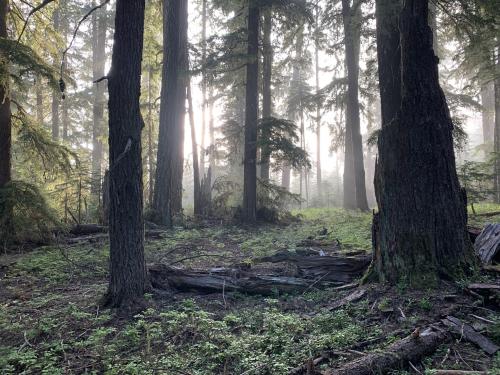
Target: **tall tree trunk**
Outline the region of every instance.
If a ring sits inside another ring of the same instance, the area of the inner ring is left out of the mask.
[[[377,26],[376,30],[378,65],[379,87],[381,102],[381,112],[382,126],[387,125],[395,116],[401,105],[401,92],[400,61],[401,55],[400,40],[398,20],[401,9],[401,0],[376,0],[376,14]]]
[[[154,176],[153,143],[153,123],[152,108],[153,102],[152,91],[153,67],[150,65],[148,68],[148,126],[147,124],[148,130],[147,138],[148,144],[148,174],[149,178],[148,191],[148,202],[150,206],[153,204],[153,198]]]
[[[59,139],[60,125],[59,110],[61,97],[61,93],[56,89],[52,89],[52,103],[51,107],[52,119],[52,138],[55,140]],[[53,15],[53,26],[55,31],[58,32],[60,28],[60,12],[59,8],[55,8]],[[56,56],[54,56],[54,60],[53,62],[55,67],[57,67],[58,61]]]
[[[299,60],[301,59],[303,46],[303,39],[304,35],[303,30],[304,25],[300,25],[297,34],[297,38],[295,44],[295,62],[293,62],[292,73],[290,96],[297,95],[299,94],[294,92],[295,88],[296,87],[292,86],[300,80],[300,65]],[[283,166],[281,186],[287,190],[290,191],[291,173],[291,166],[285,162]],[[295,122],[297,115],[297,109],[293,106],[289,106],[287,116],[289,120]]]
[[[359,64],[360,42],[361,14],[361,2],[358,0],[354,0],[351,6],[351,0],[342,0],[342,10],[345,38],[345,55],[347,70],[348,85],[346,113],[346,124],[344,176],[344,207],[350,209],[357,208],[363,210],[368,210],[368,206],[366,194],[365,178],[362,137],[360,131],[360,112],[358,95],[359,87]]]
[[[467,217],[464,199],[457,178],[452,135],[453,126],[444,94],[439,85],[437,62],[432,46],[432,32],[427,23],[428,9],[427,1],[417,0],[406,0],[400,17],[401,47],[401,70],[402,94],[401,107],[390,124],[385,124],[378,137],[379,160],[376,169],[375,188],[379,210],[375,244],[375,270],[380,280],[394,283],[401,282],[424,287],[435,285],[440,277],[459,277],[469,272],[474,263],[472,248],[466,227]],[[381,81],[381,88],[388,83]]]
[[[215,99],[214,97],[212,88],[210,87],[208,97],[208,107],[209,111],[208,115],[209,119],[208,123],[209,123],[210,146],[209,161],[210,168],[212,172],[211,175],[215,172],[215,157],[216,153],[215,146],[216,148],[215,141],[215,136],[214,117],[213,112]]]
[[[184,127],[186,92],[187,68],[187,0],[165,0],[163,14],[164,41],[163,50],[164,61],[162,75],[159,136],[154,196],[154,208],[158,216],[157,221],[163,225],[172,226],[174,217],[182,212],[182,185],[184,154]]]
[[[272,100],[271,83],[272,75],[273,53],[271,42],[272,22],[272,12],[271,8],[267,8],[264,10],[263,25],[263,56],[262,79],[262,118],[264,119],[272,116]],[[261,150],[261,163],[260,176],[263,181],[268,181],[270,177],[270,159],[271,153],[268,146],[263,146]],[[262,136],[264,139],[269,138],[270,135],[268,131],[263,131]]]
[[[102,169],[103,147],[102,143],[104,115],[105,93],[106,85],[105,80],[94,84],[93,120],[92,137],[93,150],[92,151],[92,187],[93,192],[96,196],[100,196],[100,191],[102,175]],[[93,80],[98,80],[105,75],[105,64],[106,60],[105,49],[107,21],[106,9],[101,9],[98,13],[94,12],[92,17],[93,25]]]
[[[257,204],[256,181],[257,138],[258,102],[258,48],[259,22],[260,15],[258,6],[251,0],[248,7],[248,21],[247,38],[248,38],[247,55],[248,61],[246,67],[246,96],[245,119],[244,163],[244,178],[243,201],[243,215],[242,219],[246,222],[252,223],[256,221],[256,208]]]
[[[187,89],[187,93],[188,107],[190,127],[192,144],[193,169],[194,187],[194,216],[201,216],[202,214],[200,198],[201,198],[200,189],[200,168],[199,163],[198,148],[196,140],[196,136],[194,118],[194,114],[192,97],[191,92],[191,84],[192,83],[188,82]]]
[[[201,40],[202,48],[202,80],[201,84],[202,98],[202,121],[201,144],[201,156],[200,161],[201,171],[203,175],[205,170],[206,148],[206,120],[207,98],[207,77],[205,65],[206,64],[207,48],[206,40],[207,38],[207,0],[202,0],[202,42]]]
[[[110,246],[110,275],[108,291],[104,301],[108,307],[134,308],[142,299],[149,286],[144,256],[143,184],[142,180],[141,135],[143,124],[140,113],[140,83],[143,42],[145,0],[117,0],[116,7],[115,28],[111,70],[108,77],[109,97],[109,140],[110,166],[109,170],[110,208],[109,226]]]
[[[63,93],[62,101],[60,102],[61,106],[62,137],[63,141],[68,141],[69,117],[69,113],[68,102]],[[60,16],[62,20],[60,23],[61,31],[65,45],[67,44],[67,36],[69,29],[68,11],[68,7],[67,0],[63,0],[61,3],[61,11]],[[68,64],[66,59],[63,60],[62,70],[63,74],[67,74]]]
[[[480,91],[482,110],[481,109],[482,117],[482,121],[483,143],[490,143],[493,139],[495,119],[495,101],[494,82],[489,82],[481,85],[481,93]]]
[[[320,203],[322,198],[322,182],[321,159],[321,104],[319,98],[316,104],[316,171],[316,176],[317,192]],[[317,0],[316,4],[316,8],[317,6],[315,17],[315,30],[316,34],[315,39],[315,86],[316,94],[318,97],[320,89],[319,82],[319,35],[318,37],[319,29],[318,25],[319,11],[319,3]]]
[[[9,92],[9,77],[6,73],[0,86],[0,96],[2,99],[0,102],[0,189],[4,188],[11,180],[11,114]],[[4,204],[0,203],[0,238],[2,238],[0,246],[4,245],[5,240],[12,237],[12,208],[7,200]],[[7,27],[7,18],[9,10],[9,0],[0,0],[0,37],[4,38],[8,38]],[[8,61],[7,56],[0,54],[0,71],[4,72],[8,72]]]
[[[494,142],[495,162],[494,164],[495,168],[494,172],[495,182],[495,203],[500,203],[500,78],[497,77],[494,81],[494,107],[495,111],[494,134]],[[500,55],[496,64],[499,69],[500,67]]]

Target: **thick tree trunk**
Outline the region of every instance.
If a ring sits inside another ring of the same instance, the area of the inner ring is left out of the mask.
[[[198,152],[198,148],[196,140],[196,136],[194,118],[194,114],[192,98],[191,91],[191,83],[188,81],[187,90],[188,110],[192,144],[192,154],[194,185],[194,216],[201,216],[202,214],[200,200],[201,196],[200,187],[200,170]]]
[[[348,84],[346,114],[345,160],[344,167],[344,207],[350,209],[355,209],[368,210],[368,206],[366,194],[365,178],[362,137],[360,131],[360,111],[358,94],[359,88],[358,78],[359,78],[360,35],[361,23],[361,4],[359,0],[354,0],[351,6],[350,0],[342,0],[342,10],[345,38],[345,56],[347,71]]]
[[[96,196],[100,196],[100,191],[102,175],[102,169],[103,147],[102,142],[104,113],[105,91],[105,80],[94,84],[93,120],[92,137],[92,142],[93,146],[92,153],[92,188],[93,192]],[[105,66],[106,58],[105,53],[106,31],[106,13],[104,8],[99,12],[93,14],[93,44],[92,48],[93,58],[93,80],[95,81],[103,77],[105,73]]]
[[[264,10],[263,25],[263,57],[262,80],[262,118],[268,118],[272,116],[272,98],[271,83],[272,75],[273,53],[271,42],[272,22],[272,11],[270,7]],[[260,178],[265,181],[268,181],[270,177],[270,159],[271,153],[268,146],[263,146],[261,150],[261,161]],[[270,137],[269,132],[263,132],[262,135],[263,139]]]
[[[2,79],[0,87],[0,96],[2,99],[0,102],[0,189],[4,188],[11,180],[11,133],[12,129],[11,122],[11,114],[9,92],[9,77],[7,76]],[[4,245],[4,241],[12,236],[12,208],[6,201],[5,204],[0,203],[0,238],[2,238],[0,246]],[[7,27],[7,18],[9,10],[9,0],[0,0],[0,37],[4,38],[8,38]],[[8,72],[8,59],[4,56],[0,56],[0,71],[4,72]]]
[[[155,184],[153,205],[157,215],[157,221],[163,225],[172,226],[174,217],[182,212],[182,185],[184,154],[184,128],[187,74],[187,0],[167,0],[164,4],[163,14],[164,42],[163,51],[164,61],[162,75],[159,136]]]
[[[61,94],[59,90],[53,89],[52,92],[52,102],[51,106],[52,120],[51,118],[52,126],[52,139],[57,140],[59,139],[60,127],[59,108],[60,106]],[[60,12],[59,8],[55,8],[53,15],[53,25],[55,32],[59,31],[60,25],[60,16],[59,12]],[[57,67],[58,61],[56,56],[54,56],[54,60],[53,62],[55,67]]]
[[[242,220],[246,222],[251,223],[256,221],[256,211],[257,199],[256,186],[257,132],[258,108],[258,41],[260,17],[259,13],[259,8],[251,1],[248,8],[248,27],[247,36],[248,40],[247,53],[248,62],[246,68],[246,96],[245,121],[244,171],[243,208]]]
[[[375,268],[380,280],[395,283],[401,281],[416,285],[429,286],[442,276],[457,277],[469,272],[474,263],[471,243],[467,232],[465,203],[460,188],[456,172],[452,135],[453,126],[445,98],[438,81],[437,59],[432,48],[432,32],[427,24],[428,6],[427,1],[406,0],[400,21],[401,38],[402,98],[401,107],[393,121],[382,128],[378,139],[379,157],[375,181],[375,187],[379,212],[375,241]]]
[[[144,292],[148,289],[147,275],[144,256],[143,186],[142,181],[141,132],[143,123],[141,118],[139,101],[142,51],[143,47],[144,17],[145,0],[118,0],[116,4],[115,29],[111,69],[108,80],[109,94],[109,141],[110,163],[109,177],[110,185],[110,216],[109,220],[110,250],[110,278],[108,291],[105,300],[105,305],[112,307],[133,308],[143,297]]]
[[[401,9],[401,0],[376,0],[376,23],[378,67],[379,84],[379,88],[381,100],[381,109],[382,127],[388,124],[395,116],[401,105],[401,87],[400,64],[401,52],[398,19]]]

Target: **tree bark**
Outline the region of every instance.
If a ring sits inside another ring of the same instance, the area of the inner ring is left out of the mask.
[[[271,8],[264,9],[263,26],[263,57],[262,80],[262,118],[268,118],[272,116],[272,98],[271,83],[272,75],[273,53],[271,42],[272,22],[272,12]],[[270,179],[270,159],[271,153],[268,146],[263,146],[261,150],[261,157],[260,176],[262,180],[267,181]],[[263,138],[267,138],[271,135],[267,131],[263,131],[262,136]]]
[[[11,180],[11,133],[12,129],[9,90],[9,75],[3,78],[0,87],[0,96],[2,99],[0,102],[0,189],[4,188]],[[0,245],[3,245],[4,240],[12,237],[12,208],[6,200],[5,204],[0,204],[0,238],[2,238]],[[0,37],[4,38],[8,38],[7,25],[7,18],[9,10],[9,0],[0,0]],[[0,71],[4,72],[8,72],[8,58],[0,53]]]
[[[43,86],[41,81],[41,77],[37,76],[35,84],[36,106],[36,114],[37,124],[43,128],[44,126],[43,100]]]
[[[395,116],[401,105],[401,64],[400,60],[401,56],[400,40],[398,20],[401,9],[401,0],[376,0],[376,23],[378,68],[379,84],[379,88],[381,100],[381,111],[382,127],[388,124]]]
[[[379,158],[376,169],[375,188],[379,211],[374,250],[375,270],[380,280],[395,283],[401,281],[417,286],[436,285],[437,280],[442,277],[454,278],[469,273],[474,264],[472,247],[467,231],[467,217],[464,200],[457,177],[452,136],[452,124],[444,94],[439,85],[437,65],[438,61],[432,49],[432,32],[427,23],[428,9],[427,1],[406,0],[400,19],[401,45],[401,72],[402,94],[401,107],[392,121],[383,127],[378,138]],[[388,82],[381,82],[381,87]],[[383,101],[387,98],[381,95]]]
[[[257,138],[258,100],[258,42],[260,13],[257,5],[250,1],[248,9],[248,27],[247,36],[248,40],[247,53],[248,62],[246,68],[246,96],[245,119],[244,165],[243,213],[242,219],[246,222],[251,223],[256,221],[256,208],[257,204],[256,181]]]
[[[93,120],[92,137],[92,142],[93,146],[92,153],[92,188],[93,192],[96,196],[100,196],[100,191],[102,175],[102,169],[103,147],[102,143],[104,114],[105,92],[105,80],[94,84]],[[93,80],[95,81],[101,78],[105,75],[105,63],[106,61],[105,50],[107,21],[105,9],[101,9],[98,13],[94,12],[92,17],[93,35],[93,44],[92,48],[93,60]]]
[[[346,117],[345,157],[344,168],[344,208],[355,209],[368,210],[368,206],[366,194],[365,178],[362,137],[360,131],[360,111],[358,94],[359,88],[359,64],[360,42],[361,16],[361,4],[359,0],[354,0],[352,4],[350,0],[342,0],[342,10],[345,39],[345,56],[347,71],[348,85],[347,94]]]
[[[187,0],[167,0],[164,4],[163,14],[164,42],[163,51],[164,61],[162,73],[159,137],[157,157],[157,164],[153,205],[157,215],[157,222],[167,226],[172,226],[174,217],[182,212],[182,185],[184,154],[184,128],[186,93],[187,71]]]
[[[110,163],[109,175],[110,189],[110,216],[109,220],[110,250],[110,275],[108,291],[104,301],[106,306],[131,309],[141,302],[148,285],[144,254],[143,186],[142,180],[141,133],[143,122],[141,118],[139,101],[140,91],[141,64],[143,44],[145,0],[118,0],[116,4],[115,29],[111,69],[108,77],[109,97],[109,141]]]

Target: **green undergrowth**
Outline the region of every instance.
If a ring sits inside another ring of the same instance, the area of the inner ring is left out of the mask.
[[[97,304],[106,291],[108,248],[106,241],[74,245],[51,245],[11,258],[7,256],[0,257],[0,374],[190,374],[194,375],[233,374],[280,375],[327,349],[340,350],[368,338],[384,336],[386,331],[379,322],[366,324],[366,316],[372,314],[395,314],[399,311],[391,297],[360,301],[339,311],[329,312],[324,308],[350,291],[320,290],[313,288],[304,294],[288,295],[275,295],[270,298],[227,293],[214,295],[180,294],[164,297],[148,297],[151,307],[132,319],[124,320],[100,309]],[[209,267],[244,262],[282,250],[296,251],[298,243],[306,239],[313,239],[327,243],[339,242],[341,252],[355,249],[370,250],[371,213],[349,212],[339,209],[307,209],[299,212],[302,220],[287,226],[260,226],[245,228],[234,226],[216,226],[186,229],[179,228],[165,233],[162,238],[146,241],[146,262],[162,262],[182,267]],[[405,328],[411,330],[423,314],[434,308],[435,301],[424,295],[403,306],[408,317]],[[490,333],[493,338],[500,336],[496,324]],[[397,338],[389,335],[380,348]]]

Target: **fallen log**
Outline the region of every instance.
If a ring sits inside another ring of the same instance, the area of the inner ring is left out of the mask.
[[[272,295],[276,293],[294,293],[308,290],[314,281],[300,278],[292,277],[268,275],[255,275],[245,271],[236,269],[220,268],[215,268],[208,270],[187,270],[168,266],[164,264],[155,264],[149,266],[149,271],[151,282],[154,288],[166,290],[174,288],[183,291],[195,291],[205,293],[209,293],[238,292],[251,294]],[[321,283],[322,286],[332,285],[332,283]]]
[[[500,226],[499,222],[494,224],[487,224],[477,238],[474,244],[474,248],[482,263],[482,264],[487,265],[500,261]]]
[[[448,341],[451,337],[447,331],[441,330],[436,331],[431,328],[428,328],[418,335],[414,333],[401,340],[396,342],[383,351],[371,353],[346,364],[339,368],[326,370],[322,375],[368,375],[382,373],[386,373],[392,370],[406,367],[411,362],[415,363],[419,361],[424,357],[429,355],[435,352],[439,346]]]
[[[484,351],[490,355],[495,354],[500,348],[487,338],[481,334],[477,332],[469,325],[463,322],[459,319],[452,316],[448,316],[442,320],[443,324],[450,328],[451,331],[457,334],[480,347]]]
[[[279,263],[283,262],[292,263],[296,266],[299,272],[299,276],[303,278],[321,278],[325,281],[333,281],[347,283],[356,278],[361,277],[364,272],[368,267],[371,261],[371,255],[363,254],[359,255],[347,256],[339,254],[331,255],[314,255],[304,254],[300,252],[296,252],[283,251],[270,256],[257,259],[253,262],[260,263],[266,262],[273,263]]]

